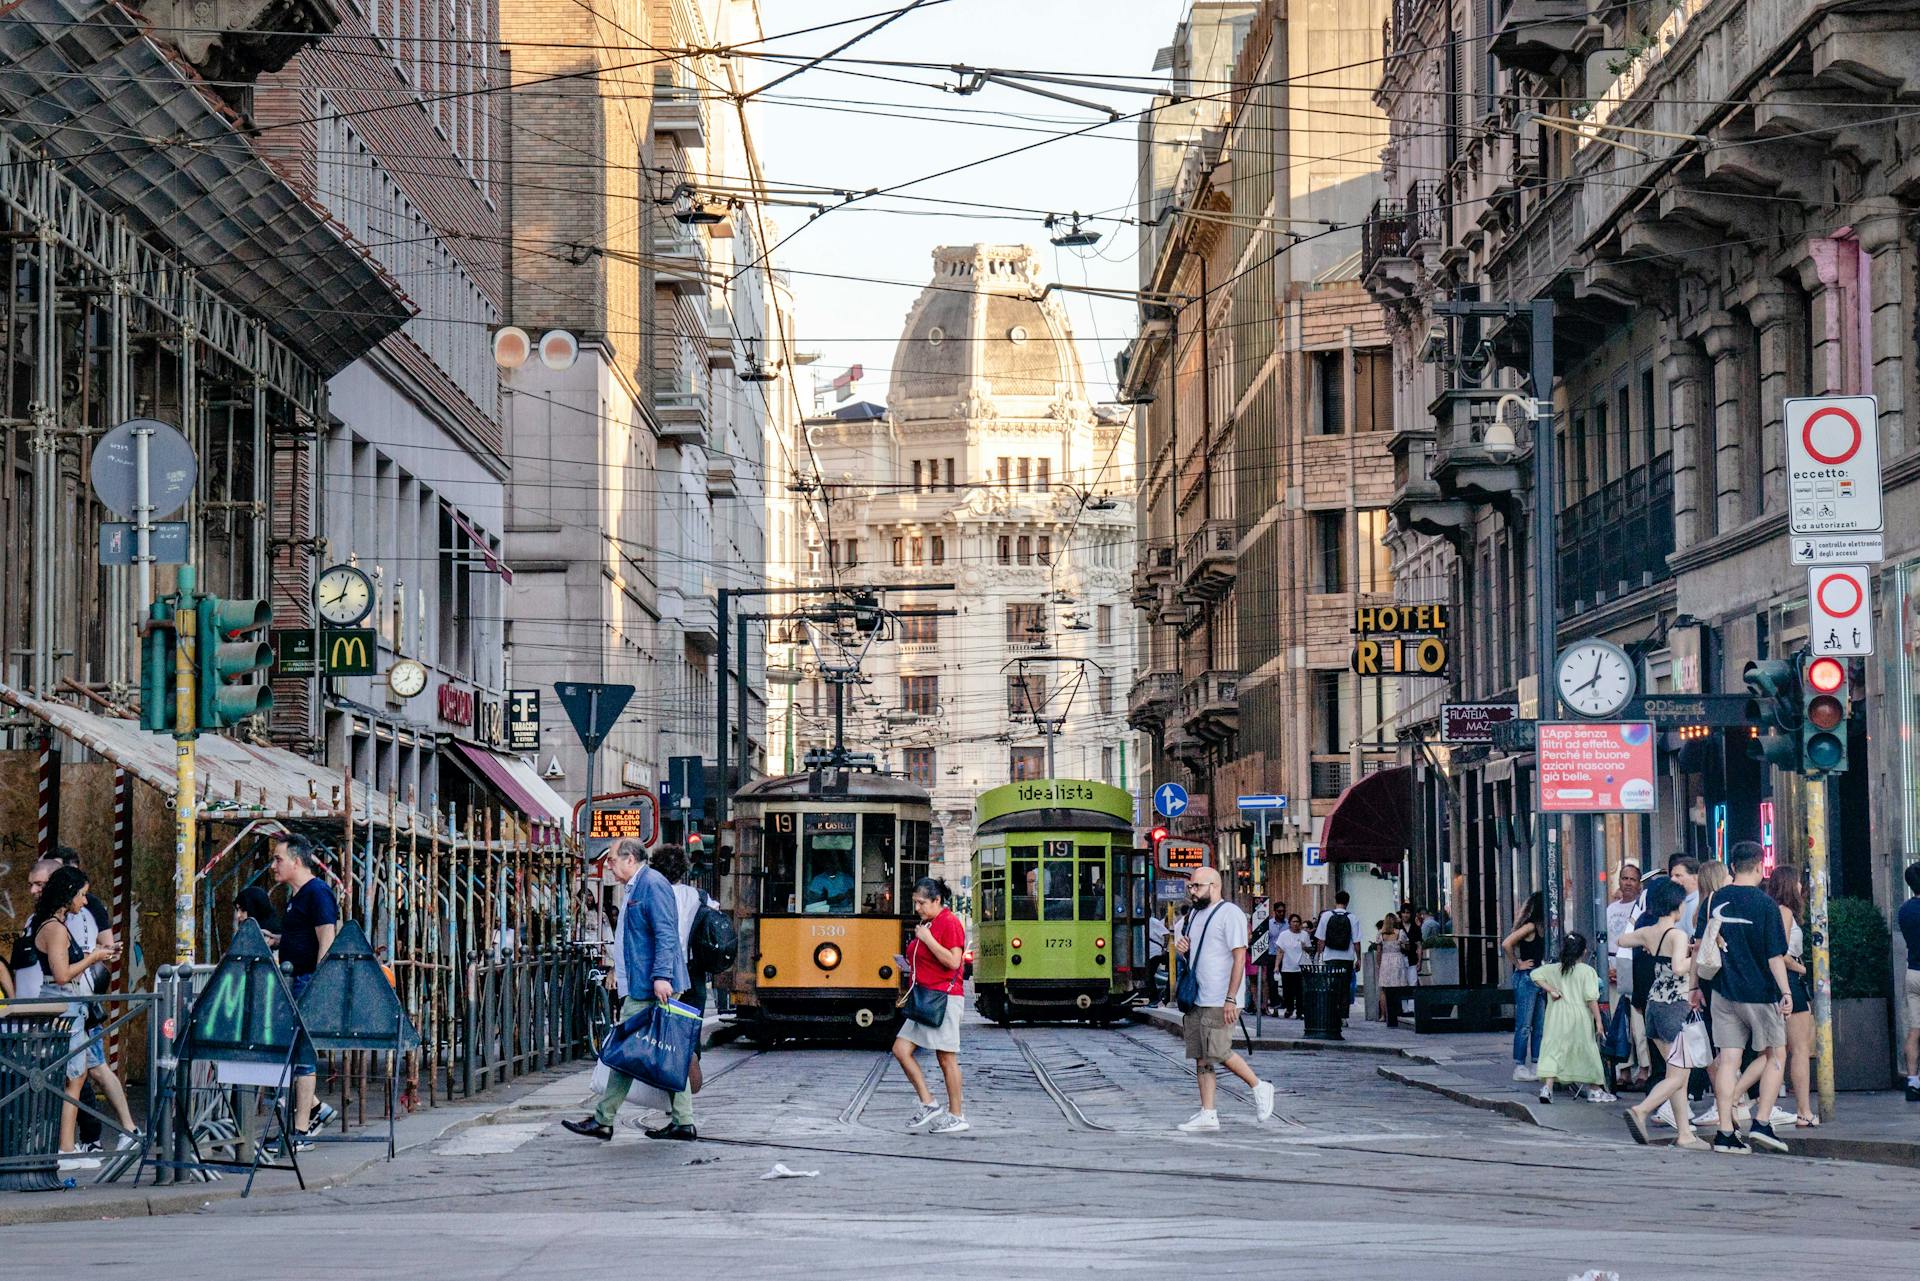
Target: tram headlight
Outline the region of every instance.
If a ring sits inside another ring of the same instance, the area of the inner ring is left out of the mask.
[[[1095,939],[1095,946],[1097,950],[1104,950],[1107,945],[1107,941],[1103,936]]]
[[[1022,940],[1016,936],[1010,939],[1010,947],[1014,950],[1019,950],[1022,946]]]
[[[814,950],[813,957],[817,966],[823,970],[830,971],[838,967],[842,959],[841,949],[833,943],[823,943]]]

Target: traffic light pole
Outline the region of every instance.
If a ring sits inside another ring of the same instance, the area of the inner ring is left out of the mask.
[[[1815,1079],[1821,1119],[1829,1122],[1835,1114],[1834,1035],[1831,990],[1831,960],[1828,933],[1830,850],[1829,806],[1831,782],[1828,776],[1808,778],[1805,792],[1810,892],[1806,934],[1811,943],[1812,1001],[1815,1030]]]
[[[190,606],[195,587],[195,573],[192,565],[183,565],[177,570],[180,605],[175,611],[175,731],[177,760],[175,908],[176,964],[193,964],[196,952],[194,907],[197,875],[195,676],[196,611]]]

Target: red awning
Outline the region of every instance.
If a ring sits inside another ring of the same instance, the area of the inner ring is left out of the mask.
[[[482,775],[526,816],[535,819],[546,819],[566,825],[571,823],[570,809],[553,789],[517,759],[501,755],[482,747],[455,738],[451,743]]]
[[[1414,828],[1414,771],[1411,765],[1385,769],[1365,777],[1345,790],[1324,822],[1322,837],[1323,859],[1328,862],[1396,864],[1405,859]]]

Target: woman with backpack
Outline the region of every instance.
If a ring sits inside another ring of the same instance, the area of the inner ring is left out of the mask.
[[[918,921],[905,959],[911,985],[902,1003],[904,1019],[891,1049],[919,1100],[907,1129],[942,1134],[962,1133],[971,1128],[964,1115],[962,1073],[958,1061],[964,981],[965,926],[949,906],[952,896],[945,880],[923,876],[913,886],[911,904]],[[914,1053],[918,1047],[933,1050],[943,1075],[947,1098],[945,1109],[935,1102]]]
[[[1545,1005],[1534,984],[1533,973],[1545,959],[1545,927],[1543,895],[1536,891],[1523,906],[1513,930],[1502,940],[1501,947],[1510,964],[1515,1002],[1514,1062],[1513,1081],[1531,1081],[1539,1078],[1530,1060],[1539,1056]]]
[[[1605,1074],[1598,1046],[1606,1031],[1605,1018],[1599,1001],[1600,983],[1597,972],[1584,961],[1589,946],[1584,936],[1571,931],[1564,936],[1556,963],[1532,970],[1532,981],[1544,996],[1547,1009],[1537,1067],[1540,1084],[1539,1102],[1552,1103],[1555,1084],[1585,1086],[1584,1097],[1594,1103],[1616,1102],[1618,1098],[1604,1088]]]

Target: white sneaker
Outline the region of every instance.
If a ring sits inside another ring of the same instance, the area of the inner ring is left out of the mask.
[[[1181,1132],[1212,1132],[1221,1129],[1216,1109],[1203,1109],[1198,1111],[1187,1121],[1177,1127]]]
[[[1610,1104],[1618,1101],[1617,1095],[1600,1087],[1590,1087],[1584,1092],[1584,1097],[1589,1103],[1604,1104]]]
[[[943,1112],[940,1120],[933,1124],[929,1132],[936,1134],[958,1134],[970,1130],[970,1123],[963,1117]]]
[[[1708,1125],[1717,1127],[1717,1107],[1710,1102],[1704,1109],[1692,1116],[1692,1123],[1696,1126]]]
[[[76,1150],[62,1152],[57,1163],[60,1171],[98,1169],[102,1163],[99,1159]]]
[[[1511,1079],[1518,1082],[1529,1082],[1538,1080],[1538,1075],[1534,1068],[1524,1063],[1516,1066],[1513,1071]]]
[[[1275,1087],[1269,1082],[1261,1081],[1253,1087],[1257,1121],[1264,1122],[1270,1119],[1274,1110]]]
[[[1667,1128],[1675,1128],[1675,1123],[1671,1100],[1661,1105],[1655,1112],[1652,1118],[1653,1122]]]
[[[1769,1116],[1767,1124],[1771,1126],[1794,1125],[1798,1118],[1798,1113],[1776,1106]]]
[[[916,1110],[906,1128],[910,1131],[921,1130],[942,1116],[944,1109],[937,1103],[916,1104]]]

